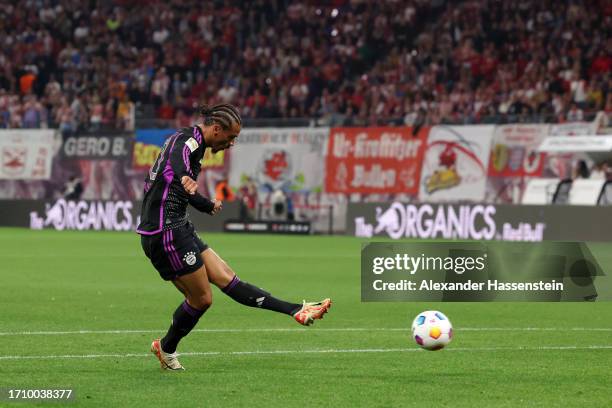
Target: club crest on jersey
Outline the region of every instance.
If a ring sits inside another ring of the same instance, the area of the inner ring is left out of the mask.
[[[187,265],[194,265],[196,262],[196,256],[195,252],[188,252],[184,255],[183,260]]]

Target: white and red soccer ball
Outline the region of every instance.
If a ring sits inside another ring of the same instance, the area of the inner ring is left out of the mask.
[[[424,311],[415,318],[412,324],[412,336],[416,343],[421,347],[427,350],[440,350],[450,343],[453,336],[452,325],[448,318],[442,313],[438,311]]]

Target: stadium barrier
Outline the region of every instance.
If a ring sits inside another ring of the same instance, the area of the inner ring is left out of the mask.
[[[552,204],[555,195],[556,195],[559,188],[560,180],[557,178],[533,178],[527,182],[522,198],[521,204],[526,205],[543,205]]]
[[[565,204],[573,205],[594,206],[598,205],[602,206],[610,204],[609,198],[610,182],[603,179],[580,179],[572,180],[570,179],[562,180],[550,178],[529,179],[522,198],[521,204],[528,205]]]
[[[34,200],[0,200],[0,225],[11,227],[24,227],[34,229],[76,230],[93,230],[126,231],[135,230],[140,220],[140,212],[141,202],[126,200],[74,201],[59,199],[54,201]],[[238,218],[240,204],[236,202],[226,202],[223,211],[214,217],[195,211],[190,211],[190,218],[197,230],[215,232],[223,231],[226,220]]]
[[[551,205],[545,206],[523,205],[449,204],[420,204],[392,202],[390,203],[349,203],[347,211],[347,234],[360,237],[383,237],[397,239],[403,238],[519,241],[567,240],[572,241],[612,241],[612,220],[609,209],[604,207],[569,205]]]

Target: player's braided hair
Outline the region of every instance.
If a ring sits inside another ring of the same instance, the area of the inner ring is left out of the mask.
[[[222,128],[227,130],[231,128],[232,121],[236,122],[238,125],[242,125],[241,117],[239,112],[236,107],[230,104],[219,104],[211,106],[205,105],[200,107],[200,113],[204,118],[204,123],[208,126],[214,123],[220,124]]]

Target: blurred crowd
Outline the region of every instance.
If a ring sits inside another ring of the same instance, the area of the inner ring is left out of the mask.
[[[473,123],[513,116],[515,120],[581,121],[598,111],[612,112],[612,3],[605,0],[526,0],[514,1],[490,0],[457,1],[435,0],[333,0],[329,1],[237,0],[213,1],[185,0],[144,1],[16,0],[2,3],[0,20],[0,127],[58,127],[65,132],[104,127],[133,128],[135,111],[180,126],[192,124],[198,104],[223,102],[237,104],[246,118],[319,118],[322,123],[363,125],[388,123],[389,118],[408,124]]]

